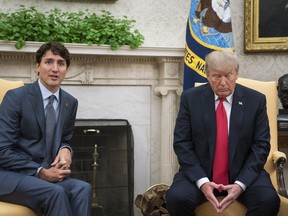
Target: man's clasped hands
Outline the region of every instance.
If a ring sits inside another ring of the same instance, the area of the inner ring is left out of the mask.
[[[208,182],[204,184],[203,184],[200,189],[204,194],[207,200],[212,204],[215,209],[217,213],[221,213],[227,208],[240,196],[243,191],[243,189],[237,184],[231,184],[224,186],[226,185],[221,184],[217,184],[213,182]],[[219,192],[223,191],[227,191],[227,195],[221,200],[218,200],[213,193],[215,189],[219,191]]]

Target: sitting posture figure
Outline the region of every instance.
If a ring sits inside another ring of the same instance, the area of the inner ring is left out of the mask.
[[[33,83],[7,92],[2,102],[0,110],[0,201],[23,205],[32,209],[39,214],[47,216],[91,216],[91,185],[83,181],[71,178],[69,176],[71,172],[70,167],[72,160],[72,149],[69,143],[73,133],[78,103],[76,99],[59,87],[64,79],[70,64],[70,54],[66,48],[62,44],[55,42],[49,42],[42,45],[36,52],[36,69],[38,73],[39,79]]]
[[[236,199],[247,207],[247,216],[276,216],[279,210],[280,200],[271,182],[269,175],[264,168],[270,148],[270,132],[266,106],[266,99],[263,94],[236,83],[238,77],[239,61],[235,53],[227,49],[211,52],[206,58],[206,73],[209,83],[187,90],[182,93],[179,112],[176,121],[174,136],[174,148],[180,167],[179,171],[175,175],[173,182],[166,195],[167,206],[170,216],[195,216],[195,208],[208,200],[215,207],[215,212],[220,213],[230,206]],[[217,196],[225,196],[223,200],[218,202]]]

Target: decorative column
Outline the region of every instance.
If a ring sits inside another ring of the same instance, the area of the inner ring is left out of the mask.
[[[159,83],[160,85],[155,88],[155,94],[162,97],[161,128],[161,161],[160,182],[162,183],[171,184],[173,177],[175,173],[178,169],[178,164],[176,156],[173,149],[173,137],[175,122],[177,116],[178,110],[178,99],[182,91],[182,86],[180,82],[179,73],[180,75],[179,59],[176,60],[164,58],[159,60],[160,67],[159,74]]]

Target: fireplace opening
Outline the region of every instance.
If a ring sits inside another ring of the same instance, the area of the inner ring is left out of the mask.
[[[71,177],[81,179],[90,183],[93,191],[92,200],[92,216],[133,216],[133,197],[134,179],[133,138],[131,126],[127,120],[105,120],[101,119],[93,120],[76,119],[74,134],[71,143],[73,150],[73,162],[71,168],[72,172]]]

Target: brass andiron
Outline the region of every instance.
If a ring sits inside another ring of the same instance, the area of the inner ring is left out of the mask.
[[[92,207],[95,208],[104,208],[98,204],[96,192],[96,181],[97,167],[98,165],[97,160],[99,155],[97,149],[97,144],[95,144],[94,149],[94,151],[92,155],[93,155],[93,163],[92,165],[93,169],[93,173],[92,190]]]

